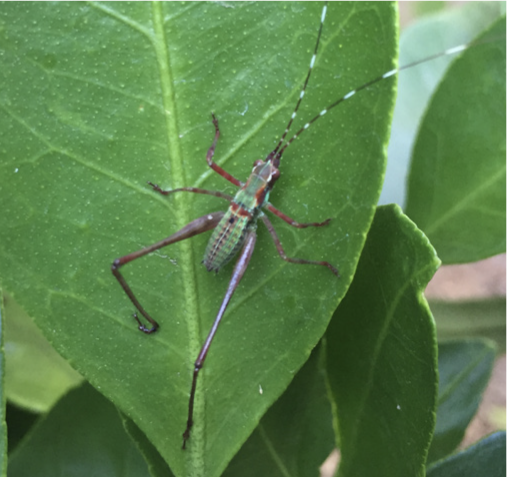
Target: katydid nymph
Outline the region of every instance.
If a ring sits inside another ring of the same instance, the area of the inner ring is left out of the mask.
[[[122,266],[134,260],[167,246],[208,231],[213,231],[204,255],[203,263],[208,270],[217,272],[231,260],[235,255],[239,254],[228,286],[210,331],[195,361],[190,389],[186,427],[184,431],[182,448],[185,449],[194,423],[193,415],[195,398],[199,373],[203,366],[220,323],[230,301],[248,266],[256,244],[256,227],[259,219],[264,223],[274,242],[277,252],[283,260],[294,264],[319,265],[323,273],[333,273],[333,279],[339,278],[338,265],[326,261],[288,257],[265,211],[271,212],[294,228],[323,227],[329,224],[331,219],[323,216],[320,222],[300,223],[279,210],[269,202],[270,193],[280,174],[280,164],[282,156],[288,147],[298,138],[315,122],[326,115],[332,109],[353,97],[360,91],[397,74],[401,70],[430,59],[429,58],[389,71],[354,89],[333,102],[309,120],[290,137],[289,132],[303,99],[316,59],[328,4],[323,7],[315,45],[307,74],[298,99],[287,125],[274,149],[263,159],[259,159],[254,162],[252,171],[246,182],[242,182],[227,172],[213,160],[220,133],[217,116],[212,112],[212,123],[214,127],[214,138],[206,156],[206,160],[209,167],[239,189],[234,197],[225,193],[194,187],[184,187],[165,191],[153,182],[148,182],[154,191],[165,196],[178,192],[186,192],[212,196],[226,200],[230,204],[228,210],[206,214],[194,220],[172,235],[150,246],[116,259],[112,265],[112,272],[131,301],[148,324],[142,321],[138,315],[134,314],[139,330],[147,334],[155,333],[159,327],[158,322],[145,310],[120,272]],[[466,47],[462,46],[436,55],[431,58],[457,52]],[[325,257],[308,257],[320,259]]]

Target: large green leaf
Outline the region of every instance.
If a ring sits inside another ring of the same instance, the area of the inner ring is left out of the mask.
[[[271,477],[292,475],[305,476],[316,476],[319,468],[332,450],[334,443],[330,405],[326,391],[323,346],[318,346],[283,394],[263,417],[255,430],[230,463],[223,476],[252,476],[267,475]],[[150,471],[154,477],[165,477],[169,475],[166,466],[153,446],[135,424],[127,418],[125,424],[127,429],[150,464]],[[264,390],[259,385],[259,394],[263,396]]]
[[[398,206],[384,206],[378,208],[353,282],[345,298],[338,308],[326,334],[328,355],[327,360],[329,383],[332,394],[341,453],[341,459],[338,475],[342,477],[363,476],[390,477],[423,476],[426,457],[434,426],[437,392],[437,352],[434,322],[422,292],[438,266],[439,260],[424,234],[403,214]]]
[[[427,235],[444,263],[460,263],[478,260],[505,251],[506,155],[505,143],[506,117],[506,85],[505,17],[498,19],[482,38],[495,41],[481,44],[469,49],[453,64],[433,97],[422,123],[414,149],[408,191],[407,213]]]
[[[323,6],[317,3],[28,3],[4,3],[0,12],[0,127],[5,137],[0,154],[2,221],[0,229],[0,270],[2,284],[35,321],[56,349],[140,427],[178,475],[218,476],[254,428],[265,411],[283,391],[316,344],[352,278],[381,187],[393,85],[392,79],[361,93],[317,122],[283,155],[282,177],[270,200],[299,221],[334,219],[328,228],[296,230],[277,222],[280,237],[289,256],[328,260],[340,268],[340,280],[322,267],[297,266],[281,261],[267,232],[261,228],[252,263],[232,302],[200,377],[193,433],[186,453],[181,448],[193,363],[218,308],[230,276],[231,265],[215,278],[199,265],[207,237],[196,237],[125,267],[125,275],[147,310],[161,323],[160,333],[148,337],[138,331],[131,316],[133,307],[108,270],[113,259],[167,236],[194,218],[227,205],[218,199],[182,193],[166,199],[149,190],[148,179],[164,187],[197,186],[233,193],[233,187],[208,169],[204,157],[214,135],[209,111],[217,113],[222,133],[216,152],[217,162],[244,181],[254,160],[266,156],[286,126],[308,68]],[[396,13],[391,3],[330,3],[317,62],[297,122],[298,127],[347,91],[392,68],[396,42]]]

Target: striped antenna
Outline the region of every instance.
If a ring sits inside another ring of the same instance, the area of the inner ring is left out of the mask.
[[[404,70],[437,58],[462,52],[470,47],[499,40],[496,38],[491,38],[478,41],[474,41],[457,46],[391,70],[378,77],[371,80],[346,94],[321,111],[301,128],[281,147],[295,118],[306,89],[316,57],[327,9],[327,1],[322,12],[321,21],[314,52],[310,63],[310,67],[294,111],[284,132],[274,151],[270,155],[270,157],[277,157],[278,162],[286,148],[315,122],[333,108],[354,96],[357,93],[387,78],[394,76]]]
[[[305,81],[294,110],[288,123],[286,128],[277,145],[273,152],[275,154],[279,149],[282,145],[288,133],[297,114],[297,112],[304,96],[307,85],[309,81],[310,76],[315,63],[316,58],[322,32],[327,10],[327,1],[324,5],[321,16],[321,20],[318,33],[313,55],[311,59],[309,69]]]

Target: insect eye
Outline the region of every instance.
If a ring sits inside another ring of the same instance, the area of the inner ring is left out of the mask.
[[[271,181],[275,181],[280,177],[280,173],[279,169],[275,169],[271,174]]]
[[[256,160],[253,164],[253,166],[254,168],[260,165],[264,164],[264,161],[260,159],[258,160]]]

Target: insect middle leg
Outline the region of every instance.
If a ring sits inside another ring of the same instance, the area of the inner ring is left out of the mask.
[[[269,203],[264,207],[270,211],[290,225],[297,228],[305,228],[313,226],[314,227],[318,227],[327,225],[331,219],[326,219],[325,221],[317,223],[300,223],[292,219],[288,216],[273,206],[273,205]]]
[[[161,248],[210,230],[217,226],[225,213],[221,211],[203,216],[194,220],[178,231],[170,236],[152,245],[122,257],[115,259],[111,267],[111,270],[123,289],[137,309],[152,326],[148,327],[141,322],[136,314],[133,315],[139,325],[139,329],[145,333],[149,334],[156,331],[160,325],[147,313],[138,300],[120,272],[120,267],[136,259]]]
[[[308,264],[325,266],[328,268],[338,277],[340,276],[338,270],[332,265],[326,261],[314,261],[302,259],[287,257],[282,245],[276,232],[272,224],[266,215],[262,214],[260,217],[264,223],[272,237],[278,252],[281,258],[286,261],[291,263],[302,264]],[[318,224],[301,224],[299,225],[309,226],[314,225],[318,226],[323,225],[329,221],[329,218],[326,222]]]

